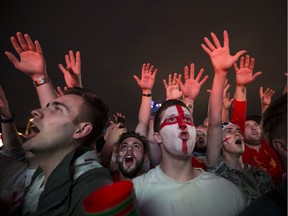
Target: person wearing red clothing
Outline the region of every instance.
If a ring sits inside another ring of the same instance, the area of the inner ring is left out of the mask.
[[[240,69],[239,70],[237,64],[233,64],[236,72],[236,87],[232,109],[231,122],[240,126],[241,131],[244,136],[245,146],[245,150],[242,156],[243,162],[247,163],[260,168],[268,172],[271,176],[273,180],[275,185],[277,185],[281,182],[284,171],[283,164],[278,154],[268,144],[259,125],[261,116],[249,116],[246,118],[247,101],[246,99],[247,85],[253,81],[257,76],[261,75],[261,72],[257,72],[254,74],[252,74],[254,66],[254,58],[250,58],[247,54],[245,61],[243,56],[240,61]],[[260,91],[260,96],[262,107],[262,113],[270,106],[271,98],[274,93],[274,91],[268,88],[263,93],[263,89],[261,86]],[[244,64],[250,67],[241,68]]]
[[[278,154],[268,143],[266,139],[263,135],[262,129],[260,128],[259,123],[250,119],[248,115],[245,122],[245,151],[242,157],[244,162],[260,168],[266,171],[270,174],[273,179],[275,185],[278,185],[282,180],[282,176],[284,173],[284,168],[280,158]]]

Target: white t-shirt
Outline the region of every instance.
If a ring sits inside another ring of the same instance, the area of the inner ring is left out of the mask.
[[[198,177],[186,182],[179,182],[165,175],[159,165],[147,173],[137,177],[132,180],[134,185],[135,192],[142,216],[155,216],[163,215],[168,216],[184,216],[188,215],[191,216],[195,215],[200,216],[235,216],[242,210],[245,208],[245,202],[242,194],[238,188],[232,183],[227,180],[212,173],[205,172],[204,170],[200,169],[202,173]]]

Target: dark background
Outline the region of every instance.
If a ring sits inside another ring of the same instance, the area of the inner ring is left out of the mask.
[[[30,110],[39,107],[38,98],[31,79],[20,71],[16,70],[4,54],[7,49],[15,53],[9,38],[17,32],[28,33],[33,40],[39,40],[46,59],[48,73],[52,80],[55,87],[65,85],[62,73],[58,68],[58,63],[65,63],[64,56],[69,49],[81,51],[83,85],[92,89],[102,96],[111,109],[111,113],[120,112],[126,116],[128,124],[128,129],[132,130],[136,127],[141,97],[141,91],[133,78],[133,74],[140,76],[142,64],[149,62],[159,69],[153,91],[153,99],[159,101],[165,100],[165,91],[162,81],[170,73],[183,73],[184,66],[194,62],[196,66],[196,72],[203,66],[209,78],[203,86],[195,102],[194,118],[196,125],[200,124],[206,116],[207,112],[208,94],[205,89],[210,89],[213,75],[210,59],[200,46],[205,36],[210,37],[210,32],[215,32],[222,42],[222,30],[228,30],[230,41],[230,50],[232,54],[244,48],[249,55],[256,59],[255,70],[264,72],[255,82],[248,87],[248,114],[260,114],[259,88],[261,84],[265,88],[270,87],[276,91],[273,99],[280,96],[287,81],[284,75],[287,70],[287,0],[244,0],[240,1],[226,0],[178,1],[151,0],[141,1],[77,0],[61,1],[10,0],[0,2],[1,17],[0,50],[0,82],[10,103],[10,107],[17,117],[16,122],[19,127],[25,127],[26,123],[30,116]],[[230,93],[233,94],[235,85],[235,73],[232,67],[228,77],[231,84]]]

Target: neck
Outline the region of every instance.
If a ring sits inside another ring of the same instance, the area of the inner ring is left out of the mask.
[[[257,151],[258,152],[261,146],[261,144],[254,145],[247,143],[244,144],[251,148]]]
[[[238,155],[233,154],[223,153],[223,158],[226,162],[227,163],[232,167],[240,170],[244,170],[245,166],[242,160],[242,156],[238,154]]]
[[[164,155],[162,155],[162,160],[160,164],[161,170],[168,176],[173,179],[177,181],[184,182],[189,181],[197,177],[201,172],[202,171],[193,168],[191,163],[192,157],[188,155],[185,159],[179,160],[179,158],[170,158],[172,157],[167,158],[166,159]]]
[[[119,180],[131,180],[132,178],[127,177],[123,175],[121,171],[119,173]]]

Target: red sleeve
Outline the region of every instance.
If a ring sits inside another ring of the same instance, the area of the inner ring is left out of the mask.
[[[231,122],[238,125],[240,127],[243,137],[245,133],[245,129],[246,113],[247,101],[240,101],[234,100],[232,108],[232,111]]]

